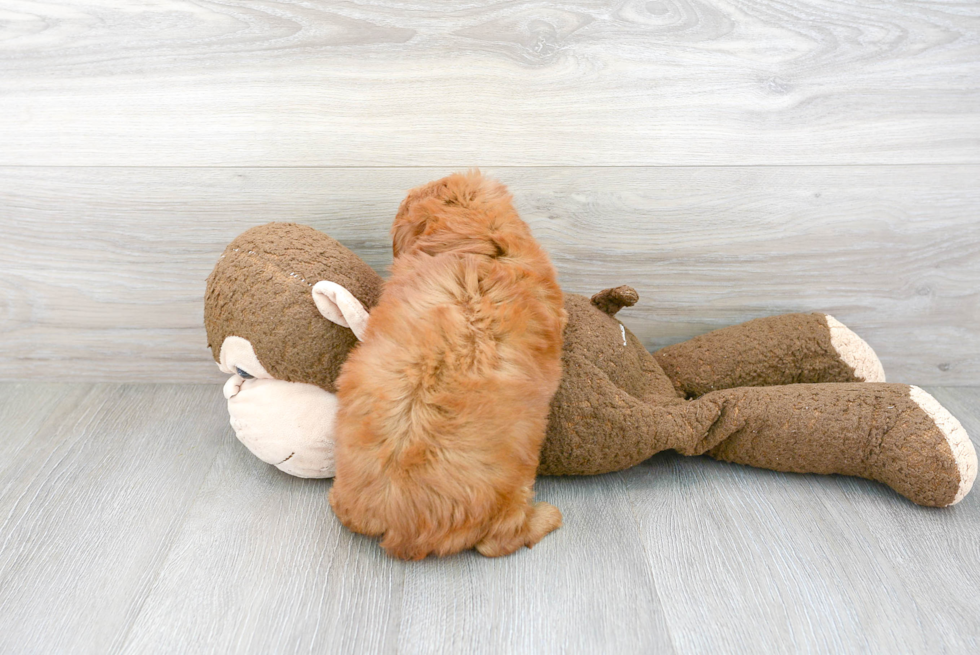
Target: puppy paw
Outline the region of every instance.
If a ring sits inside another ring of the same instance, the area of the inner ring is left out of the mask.
[[[546,535],[562,525],[562,516],[558,508],[548,503],[538,502],[526,506],[517,525],[509,520],[500,523],[474,547],[481,554],[488,557],[496,557],[508,555],[525,546],[531,548]]]

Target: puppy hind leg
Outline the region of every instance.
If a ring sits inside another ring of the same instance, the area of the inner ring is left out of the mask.
[[[545,536],[562,525],[562,516],[557,507],[545,502],[535,502],[515,507],[497,521],[491,529],[475,547],[478,552],[487,557],[495,557],[508,555],[525,546],[531,548]]]
[[[433,550],[430,544],[421,542],[413,539],[405,535],[398,535],[392,534],[389,530],[383,537],[380,544],[383,549],[390,555],[399,559],[410,561],[417,561],[426,558]]]
[[[354,532],[372,537],[381,537],[385,532],[386,528],[383,521],[375,515],[361,508],[356,510],[348,506],[346,495],[336,492],[336,483],[327,496],[335,514],[344,526]]]

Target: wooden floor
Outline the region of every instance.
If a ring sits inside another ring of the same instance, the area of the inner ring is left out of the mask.
[[[566,525],[533,549],[493,561],[470,552],[447,559],[407,563],[388,559],[373,540],[351,534],[340,525],[326,502],[330,481],[305,481],[284,475],[250,455],[233,437],[217,385],[0,384],[0,653],[340,652],[344,653],[771,652],[976,653],[980,645],[980,492],[945,510],[918,508],[879,484],[847,478],[782,474],[665,453],[626,472],[590,478],[539,480],[538,495],[563,509]],[[929,388],[975,435],[980,434],[980,389]]]

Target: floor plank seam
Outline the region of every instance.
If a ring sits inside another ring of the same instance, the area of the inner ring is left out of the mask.
[[[13,526],[9,525],[12,516],[30,491],[31,486],[29,483],[11,504],[9,512],[0,525],[0,532],[7,535],[0,547],[0,553],[7,552],[9,542],[20,523],[28,518],[23,512],[17,522]],[[52,450],[41,463],[38,470],[57,470],[59,464],[65,460],[70,453],[71,449],[85,437],[84,429],[71,443],[67,448],[69,452],[63,453],[53,467],[46,466],[56,454],[57,449]],[[78,399],[76,405],[80,405],[95,389],[95,385],[92,385],[88,392]],[[104,400],[92,414],[96,416],[108,401]],[[47,426],[47,421],[37,432],[34,437],[35,438],[44,431]],[[72,431],[84,417],[90,414],[87,412],[72,425]],[[42,491],[40,487],[34,490],[35,497]],[[59,426],[52,426],[53,430],[57,431]],[[34,498],[26,504],[30,506],[33,502]]]
[[[637,539],[640,543],[653,587],[653,591],[662,611],[667,607],[661,594],[655,575],[651,554],[644,539],[635,500],[626,481],[623,471],[615,473],[618,482],[623,489],[629,504],[630,511],[633,521],[633,525],[636,530]],[[664,612],[664,623],[673,653],[681,653],[675,639],[672,627],[669,623],[666,612]]]
[[[165,551],[160,559],[160,563],[155,572],[151,583],[147,585],[146,590],[124,633],[118,643],[118,649],[113,652],[120,653],[125,652],[128,645],[131,640],[133,630],[144,610],[147,601],[151,596],[158,585],[164,570],[178,541],[184,529],[187,518],[201,496],[202,491],[216,465],[222,446],[215,448],[211,464],[203,475],[192,500],[188,502],[180,518],[179,522],[175,522],[174,528],[168,536],[168,543]]]

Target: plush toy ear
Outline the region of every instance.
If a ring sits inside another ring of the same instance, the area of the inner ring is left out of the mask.
[[[350,328],[358,339],[362,339],[369,316],[367,311],[356,297],[344,287],[334,282],[324,280],[315,284],[312,289],[313,299],[320,313],[329,320],[341,326]]]

